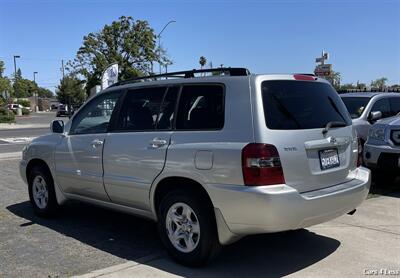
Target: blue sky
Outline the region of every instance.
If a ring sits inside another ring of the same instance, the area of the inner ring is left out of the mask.
[[[97,31],[122,15],[147,20],[157,33],[167,21],[177,20],[162,33],[162,44],[167,50],[174,63],[168,70],[181,70],[199,67],[198,60],[202,54],[215,65],[248,67],[253,73],[275,73],[312,72],[315,65],[315,58],[324,50],[328,51],[335,71],[342,72],[342,83],[369,82],[374,79],[384,76],[389,79],[389,84],[400,84],[400,0],[390,0],[364,1],[358,0],[316,1],[310,0],[296,1],[292,0],[274,1],[104,1],[21,1],[0,0],[0,59],[4,60],[7,68],[6,74],[11,74],[13,70],[12,56],[16,54],[21,56],[17,63],[24,77],[32,79],[33,71],[38,71],[37,80],[40,85],[53,90],[60,78],[61,59],[67,60],[73,58],[82,41],[83,36],[90,32]]]

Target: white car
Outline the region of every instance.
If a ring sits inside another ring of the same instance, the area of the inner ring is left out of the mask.
[[[300,229],[330,220],[347,213],[353,213],[366,197],[370,186],[370,171],[360,166],[360,150],[356,133],[346,109],[338,94],[326,80],[310,75],[297,74],[277,75],[253,75],[241,67],[220,69],[187,71],[139,78],[115,84],[94,97],[79,109],[65,126],[61,120],[52,122],[52,133],[35,139],[24,149],[20,166],[21,176],[28,185],[30,200],[35,213],[45,216],[53,213],[67,200],[78,200],[152,219],[157,222],[161,239],[171,256],[183,264],[200,265],[209,261],[221,245],[227,245],[247,235]],[[216,76],[195,77],[195,74],[202,74],[216,72]],[[169,79],[152,81],[161,76]]]

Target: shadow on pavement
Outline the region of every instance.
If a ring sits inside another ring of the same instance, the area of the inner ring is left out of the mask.
[[[370,197],[373,197],[381,195],[393,197],[400,197],[400,177],[398,177],[394,182],[388,183],[385,184],[381,182],[374,179],[373,179],[370,190]],[[371,174],[374,175],[374,173]]]
[[[288,232],[264,235],[250,236],[232,245],[225,247],[217,258],[208,266],[204,268],[187,268],[172,262],[169,258],[147,262],[146,265],[171,273],[187,277],[221,276],[230,277],[260,277],[279,277],[290,274],[305,268],[323,259],[331,254],[340,246],[340,242],[334,239],[316,234],[305,229]],[[40,218],[33,214],[30,204],[26,201],[6,207],[10,212],[29,221],[20,225],[21,227],[38,224],[111,254],[129,260],[133,260],[155,253],[163,252],[157,233],[156,226],[153,222],[140,218],[79,203],[66,204],[59,218],[49,219]]]

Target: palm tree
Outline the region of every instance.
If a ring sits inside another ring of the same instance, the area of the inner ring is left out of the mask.
[[[206,65],[207,61],[205,57],[203,56],[201,56],[199,60],[199,61],[201,68],[202,70],[205,65]]]

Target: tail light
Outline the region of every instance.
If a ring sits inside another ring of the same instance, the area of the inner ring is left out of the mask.
[[[357,156],[358,154],[357,159],[357,167],[358,167],[362,166],[363,156],[363,145],[360,138],[358,138],[358,149]]]
[[[275,146],[267,144],[255,143],[250,143],[243,148],[242,153],[242,168],[244,181],[245,185],[250,186],[268,185],[279,184],[285,183],[285,181],[280,159],[279,154]]]

